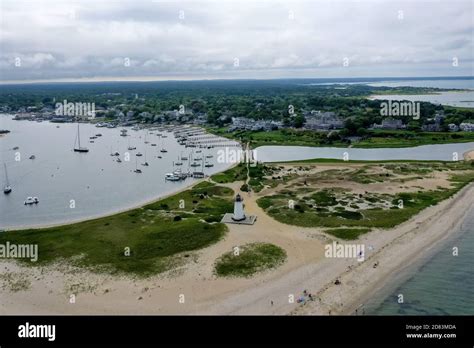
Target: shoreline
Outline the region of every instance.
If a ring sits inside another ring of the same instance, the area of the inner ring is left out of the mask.
[[[389,285],[398,286],[403,278],[408,276],[406,272],[421,266],[424,259],[428,259],[441,249],[447,240],[459,233],[459,227],[474,206],[474,201],[469,198],[474,196],[474,184],[471,183],[449,198],[432,207],[426,209],[410,220],[386,232],[395,236],[379,250],[368,257],[361,264],[353,263],[352,269],[347,269],[321,288],[318,294],[326,301],[333,303],[333,306],[322,306],[316,309],[312,302],[307,306],[302,306],[294,311],[293,314],[335,314],[350,315],[357,314],[356,310],[363,308],[374,296],[386,291]],[[376,231],[362,239],[369,240],[374,233],[385,233],[382,231]],[[335,279],[339,279],[342,284],[338,285],[333,284]],[[390,277],[394,274],[400,274],[390,281]],[[378,268],[373,268],[374,262],[378,262]],[[336,302],[340,305],[335,307]]]
[[[189,184],[176,191],[159,196],[152,199],[141,202],[125,208],[95,216],[91,216],[75,220],[71,220],[63,222],[51,224],[44,224],[27,225],[11,227],[6,227],[2,229],[5,231],[19,231],[31,229],[42,229],[62,226],[74,224],[92,220],[94,220],[112,216],[118,214],[124,213],[132,210],[142,208],[147,205],[154,203],[180,193],[187,190],[204,181],[208,180],[212,176],[226,171],[238,165],[240,163],[234,163],[229,167],[221,171],[215,173],[207,177],[196,180]]]
[[[366,262],[359,263],[354,259],[324,258],[324,245],[332,242],[319,228],[306,228],[283,224],[264,214],[252,198],[254,194],[245,200],[248,213],[258,215],[258,222],[252,226],[228,225],[229,231],[222,241],[192,254],[196,259],[171,272],[144,279],[92,273],[85,269],[73,268],[74,272],[65,264],[61,263],[39,268],[32,268],[9,261],[0,262],[7,275],[29,279],[31,283],[27,289],[15,292],[0,288],[0,295],[4,300],[0,307],[0,314],[120,314],[207,315],[212,314],[229,315],[307,315],[350,314],[363,302],[363,296],[370,297],[377,284],[384,284],[393,272],[402,270],[403,266],[445,234],[452,235],[450,227],[459,222],[470,206],[474,204],[470,197],[474,196],[474,183],[464,187],[450,198],[425,209],[407,221],[391,229],[385,230],[378,229],[362,237],[356,242],[375,246],[374,252],[367,255]],[[250,278],[241,279],[216,277],[213,273],[213,265],[217,257],[236,246],[255,241],[269,242],[284,248],[288,254],[288,261],[280,267]],[[304,305],[297,304],[296,300],[306,288],[322,302],[308,302]],[[79,286],[79,301],[72,307],[67,301],[68,288]],[[185,306],[178,304],[177,295],[185,292],[187,301]],[[241,182],[223,185],[237,190]],[[371,268],[375,258],[381,265],[375,269]],[[295,303],[288,303],[289,293],[294,295]],[[340,279],[343,285],[334,285],[335,279]]]

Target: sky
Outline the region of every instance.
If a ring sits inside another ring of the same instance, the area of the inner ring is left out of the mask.
[[[194,1],[146,0],[0,0],[0,81],[162,80],[179,79],[256,78],[404,77],[409,76],[474,76],[474,16],[472,0],[290,0],[283,1],[257,0],[198,0]]]

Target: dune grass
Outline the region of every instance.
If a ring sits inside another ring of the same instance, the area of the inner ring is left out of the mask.
[[[190,189],[143,207],[107,217],[52,228],[11,231],[0,234],[0,243],[38,244],[39,258],[36,263],[26,260],[22,262],[33,265],[42,265],[65,259],[75,265],[85,267],[95,271],[111,273],[125,273],[140,276],[146,276],[163,272],[173,267],[179,258],[189,256],[185,253],[206,247],[218,241],[225,235],[227,228],[224,224],[217,223],[225,212],[231,211],[233,191],[229,189],[204,182]],[[184,207],[179,205],[184,201]]]
[[[447,169],[465,170],[461,173],[452,173],[450,179],[452,184],[450,188],[431,190],[421,190],[414,192],[389,194],[384,195],[384,199],[388,199],[391,204],[389,209],[373,206],[363,209],[358,209],[358,200],[378,202],[380,199],[375,198],[368,192],[361,196],[345,194],[338,199],[328,190],[315,190],[307,199],[298,197],[296,188],[289,187],[282,190],[273,195],[262,197],[257,200],[258,205],[274,218],[283,223],[306,227],[323,227],[335,229],[324,231],[339,238],[348,239],[353,239],[373,228],[391,228],[409,219],[424,209],[450,197],[466,185],[474,180],[474,172],[469,163],[454,163],[447,165]],[[336,204],[341,204],[334,209],[328,209]],[[290,200],[294,202],[293,209],[289,205]],[[401,209],[398,205],[400,201],[404,203]],[[424,162],[423,167],[430,166]],[[371,191],[368,185],[366,190]]]
[[[286,259],[286,252],[281,248],[272,244],[266,243],[252,243],[239,247],[239,254],[237,256],[234,251],[224,254],[216,261],[215,268],[215,272],[218,276],[231,277],[248,277],[265,270],[274,268],[283,263]]]

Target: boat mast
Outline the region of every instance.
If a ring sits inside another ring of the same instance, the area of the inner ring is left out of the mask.
[[[10,186],[8,176],[6,164],[4,163],[5,174],[6,180],[6,186]]]
[[[80,141],[80,134],[79,125],[79,121],[78,124],[78,130],[77,134],[78,138],[78,142],[79,148],[78,146],[79,150],[81,148]]]

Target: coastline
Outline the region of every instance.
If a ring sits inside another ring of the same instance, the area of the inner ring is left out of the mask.
[[[393,237],[379,250],[368,256],[365,261],[359,264],[353,262],[351,268],[333,278],[332,282],[319,289],[318,296],[322,296],[323,302],[333,303],[332,307],[324,305],[318,307],[310,303],[295,310],[292,314],[341,314],[346,315],[353,314],[365,304],[377,293],[382,290],[390,281],[393,273],[403,277],[403,273],[412,267],[420,266],[419,262],[430,255],[434,254],[443,244],[447,239],[459,233],[459,226],[463,221],[465,217],[474,206],[474,184],[472,183],[459,191],[452,197],[426,209],[412,219],[386,232]],[[373,234],[378,232],[380,240],[380,231],[371,233],[362,239],[367,242],[373,242],[378,238]],[[334,279],[339,279],[341,285],[334,285]],[[374,262],[378,262],[378,268],[373,268]]]
[[[436,242],[453,234],[455,224],[460,222],[473,202],[474,184],[470,183],[451,197],[423,210],[404,223],[387,230],[377,229],[354,242],[374,246],[374,253],[369,252],[364,263],[359,263],[353,259],[329,259],[324,257],[324,245],[333,241],[318,228],[307,228],[283,224],[266,215],[256,203],[257,194],[245,194],[247,213],[258,215],[258,222],[252,226],[228,225],[229,231],[224,239],[220,242],[191,254],[191,260],[169,273],[161,274],[145,279],[93,273],[85,269],[72,269],[62,262],[44,267],[26,267],[9,261],[1,262],[5,275],[13,274],[30,280],[30,286],[22,291],[9,292],[7,288],[0,286],[0,295],[5,301],[0,306],[0,313],[11,314],[137,314],[279,314],[308,315],[351,314],[378,289],[392,279],[393,272],[402,272],[405,266],[432,249]],[[288,261],[279,268],[245,279],[227,279],[214,276],[213,267],[216,258],[234,247],[255,241],[268,242],[284,248],[288,253]],[[322,302],[308,302],[304,305],[287,302],[290,294],[298,298],[305,288]],[[69,288],[78,287],[81,301],[72,306],[60,296],[67,298]],[[175,299],[179,293],[185,293],[190,303],[185,306],[179,305]],[[220,184],[238,191],[242,182],[238,181],[228,184]],[[371,267],[375,261],[381,264],[376,270]],[[340,280],[343,285],[334,285],[336,279]]]

